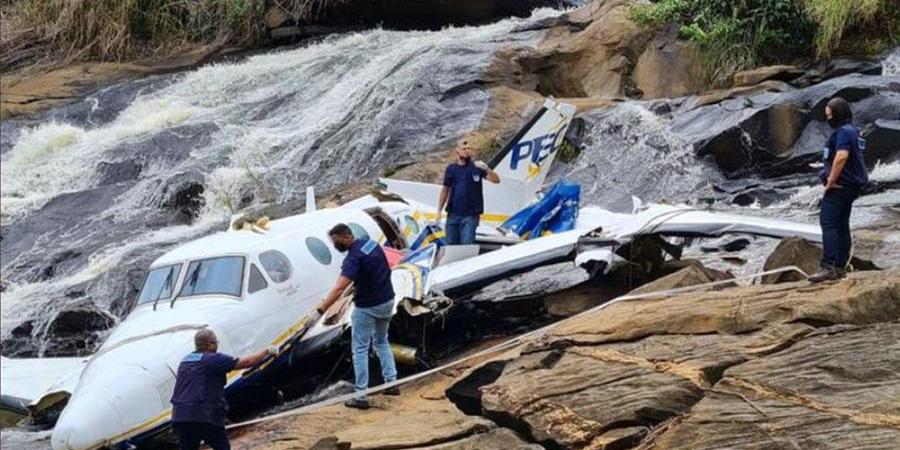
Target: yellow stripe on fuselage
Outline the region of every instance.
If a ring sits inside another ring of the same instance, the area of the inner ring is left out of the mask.
[[[490,213],[485,213],[480,216],[480,220],[487,222],[494,222],[501,223],[509,219],[510,215]],[[430,220],[434,220],[438,218],[438,214],[434,213],[416,211],[413,214],[413,218],[417,220],[421,218],[429,219]],[[445,217],[445,214],[441,214],[441,217]]]

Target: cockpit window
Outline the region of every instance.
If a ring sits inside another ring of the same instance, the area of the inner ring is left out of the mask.
[[[209,294],[223,294],[237,296],[241,296],[244,260],[242,256],[227,256],[194,261],[189,264],[179,296],[185,296]]]
[[[248,289],[248,293],[252,294],[253,293],[260,291],[268,287],[268,284],[264,277],[255,264],[251,263],[250,267],[251,267],[250,271]]]
[[[259,259],[264,269],[271,279],[276,283],[280,283],[288,280],[291,276],[292,268],[290,261],[284,254],[276,250],[269,250],[259,254]]]
[[[138,304],[148,303],[161,299],[169,299],[178,280],[180,273],[182,264],[174,264],[153,269],[148,273],[138,299]]]

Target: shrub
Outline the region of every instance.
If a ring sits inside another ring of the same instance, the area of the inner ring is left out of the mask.
[[[843,38],[847,32],[856,31],[861,35],[867,37],[870,44],[869,51],[879,51],[886,45],[896,44],[900,39],[900,4],[893,0],[804,0],[806,10],[818,26],[815,41],[818,56],[826,57],[841,46]],[[879,36],[871,31],[881,28],[887,35]]]
[[[793,0],[659,0],[654,3],[632,6],[631,17],[637,22],[655,26],[674,23],[680,26],[680,36],[693,42],[699,54],[707,84],[712,85],[725,83],[733,72],[760,64],[783,60],[795,55],[807,53],[811,48],[814,25],[803,9]]]
[[[327,6],[344,0],[14,0],[1,3],[4,24],[14,24],[15,29],[6,29],[2,40],[5,52],[37,53],[34,49],[39,47],[46,58],[57,61],[86,60],[118,61],[139,57],[164,54],[186,44],[206,44],[217,40],[234,45],[254,45],[262,39],[265,31],[264,16],[271,7],[278,6],[297,20],[308,20],[318,17]],[[8,68],[7,59],[18,62],[16,58],[4,57],[3,66]]]
[[[874,54],[888,46],[900,44],[900,6],[896,0],[654,0],[653,3],[634,5],[631,10],[631,18],[640,23],[656,26],[672,23],[678,24],[681,37],[690,40],[698,51],[706,80],[709,85],[724,84],[732,72],[761,64],[768,64],[813,56],[828,57],[834,52]]]

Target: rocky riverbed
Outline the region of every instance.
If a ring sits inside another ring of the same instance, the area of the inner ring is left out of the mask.
[[[234,448],[319,449],[616,449],[719,449],[724,448],[895,449],[900,438],[900,271],[859,272],[840,282],[814,285],[804,281],[772,285],[740,287],[623,302],[564,323],[510,351],[446,371],[404,387],[402,397],[375,397],[373,410],[360,412],[339,406],[248,427],[236,436]]]

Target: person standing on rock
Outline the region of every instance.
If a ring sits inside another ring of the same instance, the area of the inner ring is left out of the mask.
[[[227,372],[251,367],[259,363],[269,355],[277,355],[278,347],[272,346],[253,355],[241,358],[236,358],[218,352],[218,339],[211,329],[205,328],[198,331],[194,336],[195,352],[189,354],[179,364],[174,391],[171,399],[173,428],[178,438],[180,450],[197,450],[203,441],[214,450],[229,450],[230,445],[225,427],[227,405],[224,394]]]
[[[437,219],[438,223],[443,215],[445,204],[448,215],[445,230],[448,245],[474,244],[477,229],[481,215],[484,211],[482,187],[482,180],[487,179],[490,183],[500,183],[500,176],[485,163],[479,160],[472,162],[475,154],[471,135],[459,140],[456,149],[458,161],[447,166],[438,203]]]
[[[397,377],[396,365],[388,340],[388,331],[394,308],[394,293],[390,278],[390,268],[386,257],[381,247],[374,241],[366,239],[355,239],[348,225],[342,223],[333,227],[328,233],[336,250],[348,253],[342,265],[341,273],[334,287],[317,307],[317,312],[322,316],[341,295],[352,281],[355,285],[353,299],[354,307],[351,317],[351,331],[352,355],[355,377],[355,391],[360,392],[369,388],[369,347],[373,346],[380,363],[383,378],[386,383],[394,382]],[[344,403],[348,408],[369,409],[368,399],[361,394]],[[400,395],[399,389],[395,386],[382,391],[387,395]]]
[[[828,102],[825,109],[827,121],[834,130],[830,136],[823,151],[824,165],[820,173],[820,178],[825,187],[825,192],[821,203],[820,220],[823,244],[823,257],[820,264],[821,270],[809,277],[810,281],[816,282],[839,279],[846,276],[845,269],[849,261],[852,245],[852,240],[849,222],[853,203],[860,195],[863,188],[868,182],[868,174],[863,155],[865,148],[865,141],[860,138],[858,128],[852,124],[852,114],[848,101],[836,96]]]

